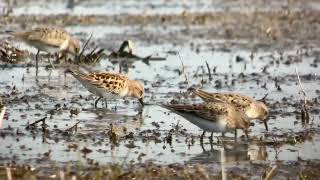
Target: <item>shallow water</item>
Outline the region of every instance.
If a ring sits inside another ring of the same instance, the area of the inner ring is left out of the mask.
[[[219,153],[223,148],[218,146],[211,148],[209,143],[204,145],[205,153],[200,145],[197,136],[201,134],[201,129],[179,116],[172,113],[168,115],[164,113],[168,111],[157,105],[146,106],[141,117],[138,114],[139,105],[132,99],[127,106],[122,100],[108,104],[111,109],[117,104],[118,108],[117,112],[105,109],[101,103],[99,110],[93,107],[94,99],[86,89],[70,75],[65,75],[63,69],[46,70],[40,68],[37,82],[35,78],[35,68],[5,68],[0,73],[3,78],[0,85],[2,91],[6,94],[10,92],[6,86],[14,86],[21,94],[14,97],[32,96],[28,107],[27,103],[19,102],[8,105],[9,120],[3,122],[3,132],[15,132],[17,128],[25,134],[20,136],[14,135],[4,137],[1,149],[2,162],[9,162],[13,160],[17,163],[25,163],[32,162],[37,166],[41,162],[42,154],[51,150],[50,161],[60,164],[75,162],[87,163],[87,159],[92,159],[100,164],[105,164],[111,162],[134,162],[153,161],[159,163],[184,163],[220,161]],[[179,88],[179,82],[184,81],[183,75],[179,76],[174,69],[182,69],[178,55],[168,55],[167,60],[163,62],[153,62],[148,66],[140,62],[134,63],[135,68],[130,70],[128,74],[131,78],[143,80],[148,90],[146,94],[146,103],[150,100],[157,103],[169,101],[174,98],[167,94],[183,92],[186,87]],[[182,48],[180,53],[189,75],[194,74],[198,67],[203,65],[204,61],[201,57],[207,57],[210,66],[218,66],[214,79],[222,79],[227,74],[231,78],[231,74],[237,74],[242,72],[249,76],[252,72],[260,72],[264,65],[269,63],[267,59],[259,60],[259,53],[254,61],[248,60],[247,70],[243,69],[244,63],[236,63],[234,58],[236,54],[247,59],[248,54],[244,51],[236,52],[232,55],[222,52],[205,52],[198,55],[187,48]],[[212,91],[233,91],[261,98],[268,92],[268,104],[285,97],[293,96],[292,101],[297,101],[299,97],[295,77],[288,77],[289,81],[281,83],[282,92],[278,92],[274,86],[274,82],[263,74],[260,80],[262,85],[266,81],[268,89],[257,88],[256,82],[249,81],[241,83],[236,80],[235,86],[224,86],[220,89],[216,90],[213,83],[204,84],[204,89]],[[255,144],[247,143],[242,138],[242,143],[231,145],[236,146],[225,150],[225,155],[228,162],[256,160],[250,154],[256,154],[262,147],[264,156],[260,160],[275,161],[275,149],[271,146],[259,146]],[[303,159],[318,159],[317,148],[319,144],[319,139],[317,134],[313,140],[300,143],[294,146],[286,145],[280,147],[278,160],[294,161],[299,157]],[[304,127],[299,123],[295,124],[295,107],[284,107],[277,109],[289,114],[284,117],[275,114],[269,122],[269,127],[273,133],[296,132],[304,131]],[[47,112],[57,104],[66,104],[66,110],[60,110],[46,121],[49,130],[53,131],[44,144],[41,131],[34,135],[25,129],[27,124],[46,116]],[[315,74],[316,70],[307,66],[308,57],[304,59],[301,63],[288,66],[276,67],[271,67],[267,70],[274,73],[267,75],[272,78],[280,76],[288,76],[294,73],[294,67],[299,66],[299,71],[302,77],[306,72]],[[106,135],[111,123],[120,127],[126,127],[127,132],[133,132],[135,139],[120,140],[117,146],[112,145]],[[64,130],[76,123],[80,121],[78,133],[67,138],[55,133],[55,129]],[[319,85],[319,81],[302,81],[309,98],[316,97],[313,87]],[[184,133],[174,132],[172,146],[163,141],[171,129],[175,128],[177,122]],[[262,124],[256,123],[249,136],[263,136],[265,131]],[[139,50],[143,49],[140,54],[154,52],[155,50],[164,51],[168,50],[165,46],[145,47],[139,46]],[[153,137],[155,132],[159,133],[158,137],[152,138],[146,142],[142,142],[145,137],[139,136],[139,132],[147,131],[152,130],[145,135]],[[82,109],[79,115],[70,118],[69,108],[78,107]],[[106,66],[111,64],[105,60],[95,68],[99,70],[106,70]],[[191,84],[199,84],[201,77],[189,76]],[[185,141],[193,135],[196,143],[189,147]],[[84,157],[81,150],[86,147],[93,151]],[[68,150],[69,144],[77,144],[78,148],[74,150]],[[156,81],[163,81],[159,87],[152,87],[152,83]],[[319,118],[315,114],[314,119],[315,126],[319,125]],[[131,148],[126,147],[133,142],[135,146]],[[9,125],[13,130],[5,130]],[[155,123],[159,124],[159,128],[155,127]],[[313,79],[319,79],[316,74]],[[221,136],[218,132],[214,136]],[[233,64],[230,69],[228,64]],[[207,79],[207,74],[202,78]],[[41,106],[36,109],[36,104]],[[230,80],[226,81],[230,84]]]

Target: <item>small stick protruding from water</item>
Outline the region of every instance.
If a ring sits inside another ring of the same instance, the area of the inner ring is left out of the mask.
[[[46,123],[45,122],[45,121],[47,117],[45,117],[32,123],[27,125],[28,127],[33,126],[39,123],[40,122]]]
[[[305,119],[308,124],[309,120],[309,113],[307,103],[306,93],[303,88],[300,77],[296,66],[295,71],[297,76],[300,89],[301,93],[302,92],[304,100],[304,103],[301,114],[302,118],[302,121],[305,121]]]
[[[257,100],[265,103],[266,101],[266,99],[268,95],[268,93],[267,93],[259,100]]]
[[[78,56],[78,61],[80,64],[81,56],[83,55],[84,51],[87,46],[93,35],[93,34],[92,32],[90,36],[84,45],[79,55]]]
[[[272,168],[268,173],[264,179],[264,180],[268,180],[272,179],[272,176],[273,178],[276,173],[275,171],[277,167],[277,165],[273,166]]]
[[[209,65],[207,61],[205,61],[208,71],[209,75],[209,81],[212,81],[213,78],[212,77],[211,70]]]
[[[71,131],[72,133],[73,129],[76,133],[77,131],[77,125],[81,122],[79,121],[77,122],[71,127],[65,130],[66,132]]]
[[[178,51],[178,55],[182,65],[183,70],[182,68],[187,84],[188,84],[188,89],[190,86],[187,74],[186,75],[185,67],[179,52]]]

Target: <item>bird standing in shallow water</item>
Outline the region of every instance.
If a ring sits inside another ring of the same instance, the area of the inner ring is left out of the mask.
[[[138,81],[134,80],[130,80],[127,76],[121,74],[104,72],[106,73],[88,73],[88,74],[78,71],[69,69],[65,71],[70,73],[78,80],[79,80],[86,89],[99,97],[95,102],[95,108],[99,100],[103,98],[109,100],[126,97],[133,97],[138,99],[142,106],[144,106],[143,97],[144,99],[144,87],[142,83]]]
[[[38,27],[34,29],[29,31],[15,32],[11,31],[7,31],[7,34],[8,33],[19,39],[23,40],[25,42],[29,45],[34,47],[38,50],[36,56],[36,66],[38,66],[38,56],[41,50],[42,51],[49,53],[67,52],[76,55],[79,53],[80,49],[80,44],[78,40],[70,35],[68,32],[61,28],[49,27]],[[53,67],[53,65],[49,57],[49,61],[52,67]]]
[[[267,131],[268,130],[267,119],[269,113],[268,108],[263,102],[257,101],[250,97],[244,95],[233,93],[211,93],[198,89],[193,89],[192,92],[201,98],[203,101],[208,102],[223,102],[231,104],[235,108],[240,111],[246,112],[245,113],[250,120],[253,119],[257,119],[262,120],[264,124]]]
[[[201,142],[203,141],[203,137],[206,131],[211,132],[211,139],[212,141],[213,132],[221,132],[223,133],[229,130],[233,130],[242,129],[248,138],[248,128],[250,127],[250,123],[246,115],[242,112],[237,110],[231,105],[226,103],[220,102],[211,102],[207,103],[182,105],[184,104],[171,104],[163,105],[165,108],[173,111],[180,115],[203,130],[203,134],[201,136]],[[236,139],[236,133],[235,136]]]

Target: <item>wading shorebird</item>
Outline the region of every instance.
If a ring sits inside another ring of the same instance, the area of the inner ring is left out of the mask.
[[[235,141],[237,136],[236,131],[238,129],[242,129],[248,139],[248,129],[250,126],[250,122],[247,117],[242,111],[238,111],[231,105],[227,103],[221,102],[210,102],[208,103],[182,105],[184,104],[167,104],[162,106],[165,108],[171,110],[179,115],[183,117],[203,130],[203,134],[201,136],[201,142],[203,142],[203,137],[206,131],[211,132],[210,138],[212,141],[213,132],[221,132],[223,133],[227,131],[234,130],[235,132]]]
[[[49,27],[38,27],[32,30],[19,32],[10,31],[6,31],[6,32],[15,37],[25,42],[29,45],[34,47],[38,50],[36,56],[36,66],[38,66],[38,56],[40,52],[41,51],[48,52],[46,53],[52,54],[60,52],[66,52],[71,54],[76,55],[79,53],[80,49],[80,44],[78,40],[70,35],[68,32],[61,28]],[[49,57],[49,61],[51,66],[53,67],[53,65]]]
[[[267,131],[268,131],[267,118],[269,113],[268,108],[263,102],[255,100],[252,98],[248,96],[243,95],[234,93],[211,93],[198,89],[192,89],[192,92],[201,98],[203,101],[208,102],[223,102],[228,103],[234,106],[236,110],[245,112],[245,113],[250,120],[254,119],[258,119],[262,121],[263,121],[264,124]]]
[[[101,73],[89,73],[87,74],[80,71],[68,69],[65,71],[72,74],[76,79],[80,81],[83,86],[90,92],[94,94],[99,97],[95,102],[95,107],[97,107],[97,104],[100,99],[111,100],[126,97],[130,97],[137,98],[142,106],[144,106],[143,97],[144,99],[144,85],[140,82],[135,80],[131,80],[126,76],[121,74],[104,72],[106,73],[99,72]],[[106,105],[107,107],[107,102]]]

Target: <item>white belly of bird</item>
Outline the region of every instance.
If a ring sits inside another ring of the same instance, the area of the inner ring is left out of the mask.
[[[101,88],[98,88],[81,80],[80,82],[86,87],[88,91],[96,95],[97,96],[104,98],[108,100],[118,99],[119,98],[124,97],[120,94],[116,94],[112,93],[111,92]]]
[[[228,128],[226,126],[227,122],[222,120],[215,122],[214,122],[200,118],[196,116],[192,115],[183,115],[188,121],[197,126],[201,129],[205,131],[212,132],[224,132],[228,131]]]
[[[60,47],[52,46],[41,43],[35,42],[28,42],[28,44],[32,46],[41,51],[46,52],[52,54],[56,53],[61,51]]]
[[[56,46],[48,45],[50,44],[43,43],[36,41],[27,41],[27,45],[28,44],[32,46],[41,51],[42,51],[52,54],[59,52],[60,52],[67,49],[68,48],[68,44],[69,42],[70,41],[66,40],[59,46],[61,47]]]
[[[61,49],[56,47],[51,46],[43,45],[40,50],[51,54],[57,53],[61,51]]]

